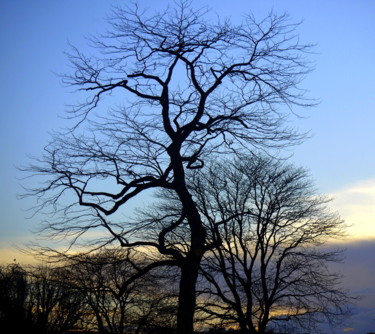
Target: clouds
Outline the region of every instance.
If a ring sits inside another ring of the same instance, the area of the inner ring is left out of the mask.
[[[364,240],[342,245],[346,250],[345,254],[346,258],[344,262],[337,264],[336,268],[343,276],[343,282],[346,287],[351,290],[355,296],[361,297],[359,304],[365,307],[371,306],[375,308],[375,239],[371,240]]]
[[[362,240],[350,241],[338,245],[345,249],[346,260],[341,263],[333,264],[331,270],[338,272],[343,276],[342,283],[345,288],[350,290],[351,295],[357,299],[353,304],[352,310],[353,315],[348,318],[343,325],[333,329],[335,334],[343,333],[358,334],[363,334],[371,331],[375,331],[375,237],[371,240]]]
[[[340,333],[361,334],[375,331],[375,179],[367,179],[352,184],[338,190],[330,194],[333,198],[332,204],[332,208],[338,211],[341,216],[350,227],[348,229],[348,237],[334,246],[345,248],[345,262],[332,265],[332,270],[340,273],[343,277],[342,282],[344,287],[350,290],[353,297],[358,298],[356,302],[353,306],[353,315],[347,319],[343,326],[334,329],[334,333]]]
[[[354,314],[346,322],[347,327],[343,327],[334,332],[337,333],[341,333],[346,332],[352,334],[364,334],[375,330],[375,308],[362,308],[358,307],[353,310]]]
[[[368,240],[344,241],[340,243],[335,243],[328,246],[330,247],[343,249],[345,258],[342,262],[333,263],[329,266],[331,270],[342,275],[342,283],[345,288],[350,290],[352,295],[359,298],[357,305],[363,307],[371,307],[375,309],[375,238]]]
[[[375,179],[361,181],[341,189],[331,194],[333,198],[332,206],[350,226],[348,229],[348,237],[352,240],[375,238]]]

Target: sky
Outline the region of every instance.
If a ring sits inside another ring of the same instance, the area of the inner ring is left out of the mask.
[[[199,6],[208,5],[221,17],[227,16],[237,19],[244,13],[251,11],[258,18],[262,18],[272,10],[277,13],[288,12],[293,21],[302,23],[298,30],[302,42],[317,44],[311,57],[316,69],[307,76],[302,85],[320,103],[313,109],[296,111],[306,117],[294,121],[293,125],[302,131],[310,131],[311,138],[290,151],[292,161],[309,169],[319,191],[333,196],[332,209],[337,210],[350,226],[347,239],[341,242],[347,249],[347,261],[339,268],[346,276],[345,284],[356,294],[363,296],[355,320],[346,327],[346,332],[356,334],[375,329],[375,177],[375,0],[318,0],[312,1],[290,0],[219,0],[215,1],[201,0],[195,2]],[[110,10],[112,5],[120,5],[129,2],[124,0],[67,0],[61,1],[39,0],[0,0],[0,207],[2,214],[0,220],[0,262],[11,262],[14,258],[22,259],[22,255],[14,248],[37,238],[32,232],[38,227],[36,219],[27,219],[29,202],[17,199],[17,194],[22,193],[23,175],[16,168],[28,165],[31,156],[40,156],[49,139],[49,133],[64,125],[63,115],[67,104],[76,102],[74,92],[62,85],[58,74],[69,70],[65,52],[69,50],[68,43],[84,48],[86,44],[84,37],[91,33],[102,32],[106,26],[105,16]],[[168,0],[140,0],[140,4],[151,8],[162,7],[172,2]]]

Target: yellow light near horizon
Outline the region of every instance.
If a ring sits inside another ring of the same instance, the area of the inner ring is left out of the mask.
[[[338,212],[348,225],[348,237],[350,240],[367,239],[375,239],[375,180],[366,180],[340,190],[330,195],[333,197],[332,208],[338,211]]]
[[[35,264],[38,262],[37,259],[30,255],[24,253],[17,249],[5,244],[0,244],[0,265],[5,265],[13,263],[17,263],[22,265]]]
[[[346,242],[362,240],[375,240],[375,179],[359,182],[330,194],[333,199],[331,205],[332,209],[336,210],[350,227],[347,229],[348,238],[342,241]],[[38,262],[35,258],[19,251],[12,245],[22,246],[30,237],[24,237],[17,240],[16,239],[6,242],[0,242],[0,264],[6,264],[13,263],[15,258],[17,263],[23,263],[28,264]],[[103,232],[97,231],[98,234]]]

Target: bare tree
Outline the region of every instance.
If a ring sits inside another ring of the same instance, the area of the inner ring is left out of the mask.
[[[133,285],[127,287],[121,295],[118,292],[126,279],[131,275],[132,268],[128,268],[128,263],[122,259],[116,258],[114,252],[106,251],[98,254],[76,256],[67,263],[66,280],[85,296],[85,302],[91,311],[92,317],[86,317],[86,321],[90,323],[89,327],[97,328],[99,333],[124,333],[126,309],[127,310],[130,293],[134,287]]]
[[[42,265],[27,269],[30,287],[30,294],[29,301],[33,322],[39,333],[54,334],[61,334],[73,329],[82,329],[82,321],[85,314],[85,302],[83,294],[68,282],[64,280],[65,275],[64,271],[59,267],[45,266]]]
[[[220,319],[222,324],[239,326],[241,333],[265,333],[268,328],[277,329],[279,325],[292,324],[310,333],[317,329],[320,321],[338,322],[347,314],[350,300],[347,292],[341,288],[339,276],[329,270],[329,263],[339,261],[342,256],[342,251],[323,247],[324,243],[343,236],[344,227],[342,219],[327,208],[328,198],[317,195],[305,170],[291,166],[282,161],[262,156],[243,157],[234,161],[215,161],[206,172],[195,179],[194,190],[200,211],[211,228],[211,236],[218,246],[204,256],[202,263],[202,273],[205,278],[199,289],[203,295],[202,302],[198,307],[209,319]],[[216,222],[225,221],[227,217],[234,217],[223,225]]]
[[[91,39],[93,53],[87,57],[75,47],[69,57],[73,68],[72,74],[65,77],[65,81],[87,97],[71,111],[77,122],[69,133],[56,134],[40,160],[29,169],[33,173],[45,177],[46,183],[30,192],[38,197],[41,210],[51,209],[52,218],[48,218],[45,231],[54,235],[72,237],[73,242],[92,229],[104,228],[107,233],[95,246],[116,242],[123,247],[143,246],[159,251],[164,257],[160,265],[178,265],[181,272],[178,317],[178,333],[192,333],[195,302],[195,288],[200,262],[205,251],[211,247],[206,240],[207,231],[188,186],[187,169],[201,169],[208,156],[214,153],[231,154],[236,151],[253,147],[280,147],[297,142],[303,138],[283,124],[293,105],[310,105],[299,88],[300,81],[310,69],[303,56],[311,47],[300,43],[295,31],[297,25],[290,23],[286,15],[278,16],[272,13],[261,21],[256,21],[252,15],[245,16],[242,23],[236,24],[226,21],[214,21],[207,10],[193,8],[189,1],[183,0],[163,12],[151,14],[135,6],[127,9],[115,8],[110,23],[112,28],[108,34]],[[162,188],[174,191],[182,205],[181,216],[159,232],[157,242],[148,242],[119,214],[129,212],[133,202],[149,191]],[[183,221],[187,222],[188,234],[186,242],[189,247],[185,254],[169,248],[165,243],[165,237],[179,227]],[[118,106],[107,107],[110,102]]]
[[[174,296],[168,294],[170,283],[166,284],[156,273],[140,276],[136,281],[134,278],[138,272],[137,267],[141,266],[140,259],[135,256],[131,256],[130,252],[117,249],[103,249],[98,252],[89,255],[85,254],[78,254],[65,260],[64,269],[65,276],[64,281],[74,287],[78,292],[84,296],[84,301],[90,311],[86,314],[85,320],[88,324],[88,328],[97,328],[99,333],[126,334],[128,326],[134,328],[138,334],[146,325],[148,329],[156,325],[164,308],[170,306]],[[168,316],[173,320],[173,311]],[[163,325],[168,326],[165,320]]]
[[[3,331],[17,333],[59,334],[74,329],[81,329],[81,322],[84,312],[83,296],[66,282],[61,280],[60,272],[60,268],[55,268],[43,266],[29,267],[22,267],[16,263],[5,267],[0,267],[0,327]]]

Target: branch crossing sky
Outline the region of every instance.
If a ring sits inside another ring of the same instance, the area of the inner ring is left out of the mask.
[[[295,112],[307,117],[295,121],[292,125],[303,131],[310,130],[312,137],[301,145],[290,150],[292,161],[309,169],[319,191],[333,195],[332,208],[338,211],[350,226],[347,240],[342,242],[348,246],[348,260],[340,269],[347,275],[346,284],[365,298],[360,306],[356,322],[349,323],[345,330],[349,333],[364,333],[375,330],[375,191],[375,0],[334,0],[330,1],[272,0],[257,1],[253,0],[213,1],[201,0],[194,3],[198,6],[208,5],[221,17],[229,16],[237,21],[243,13],[252,11],[256,18],[262,18],[272,10],[277,13],[289,12],[292,21],[303,21],[298,31],[303,42],[316,43],[315,54],[309,55],[316,68],[301,85],[309,91],[309,95],[321,103],[311,110]],[[1,51],[0,74],[1,85],[0,94],[0,204],[2,214],[0,220],[0,262],[11,262],[15,258],[22,260],[22,255],[14,248],[37,237],[30,232],[38,227],[36,220],[24,218],[30,215],[25,211],[29,203],[17,200],[16,194],[22,192],[20,179],[23,175],[15,168],[29,163],[29,156],[40,156],[49,139],[49,132],[64,126],[63,113],[67,104],[77,102],[70,88],[64,87],[56,73],[66,72],[69,66],[63,51],[69,50],[68,43],[85,48],[84,35],[105,30],[105,16],[110,10],[112,5],[124,5],[126,0],[72,0],[58,1],[36,0],[2,0],[0,4],[0,43]],[[139,4],[152,8],[162,7],[173,2],[168,0],[140,0]]]

